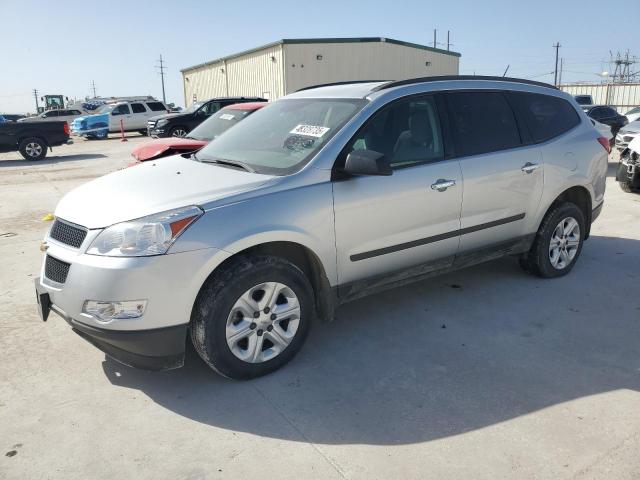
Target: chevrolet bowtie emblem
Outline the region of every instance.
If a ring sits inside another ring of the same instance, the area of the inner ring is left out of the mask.
[[[41,252],[45,252],[49,247],[47,243],[44,241],[42,241],[40,245],[40,250]]]

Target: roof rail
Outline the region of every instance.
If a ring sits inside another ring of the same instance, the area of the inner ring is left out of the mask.
[[[441,76],[423,77],[390,82],[376,87],[372,90],[373,92],[395,87],[400,86],[421,83],[440,81],[467,80],[482,80],[497,81],[517,83],[532,85],[548,88],[557,89],[555,86],[542,82],[509,77],[489,76],[461,75],[447,75],[445,76]]]
[[[369,83],[393,82],[389,80],[357,80],[355,81],[345,81],[328,83],[324,84],[320,84],[309,86],[299,89],[295,93],[312,89],[324,87],[335,86],[354,84]]]

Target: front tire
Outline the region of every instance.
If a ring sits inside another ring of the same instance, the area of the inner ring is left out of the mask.
[[[186,136],[188,132],[186,128],[181,126],[177,126],[172,128],[169,132],[169,136],[172,137],[182,138]]]
[[[47,147],[46,143],[43,139],[35,137],[31,137],[23,140],[19,146],[19,150],[24,159],[29,160],[37,161],[42,159],[46,156],[47,152]]]
[[[581,252],[584,240],[584,235],[586,231],[584,214],[577,205],[568,202],[553,206],[545,216],[540,226],[530,250],[520,261],[522,267],[529,272],[543,278],[554,278],[566,275],[572,270]]]
[[[620,188],[625,192],[628,193],[636,193],[640,192],[640,189],[635,188],[630,181],[619,181]]]
[[[306,338],[313,314],[313,290],[307,277],[297,266],[279,257],[261,255],[239,258],[210,277],[201,290],[195,303],[191,320],[191,336],[195,349],[206,363],[217,372],[231,379],[250,379],[273,372],[291,360],[300,349]]]

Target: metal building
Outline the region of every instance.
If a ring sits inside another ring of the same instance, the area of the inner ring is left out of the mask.
[[[386,38],[367,37],[356,38],[283,39],[260,47],[186,68],[182,70],[185,100],[187,106],[196,100],[203,100],[218,96],[259,96],[273,100],[304,87],[325,83],[360,80],[394,80],[437,75],[458,75],[460,53]]]

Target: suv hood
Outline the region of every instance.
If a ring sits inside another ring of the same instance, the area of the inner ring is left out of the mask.
[[[56,207],[55,216],[90,229],[102,228],[121,222],[130,220],[176,208],[192,205],[201,205],[234,194],[258,188],[275,177],[195,161],[178,156],[173,156],[158,161],[144,163],[100,177],[73,190],[63,197]]]
[[[149,118],[149,120],[156,121],[160,120],[161,119],[167,119],[184,116],[189,114],[181,113],[172,113],[168,114],[164,113],[166,114],[162,114],[154,116]]]

